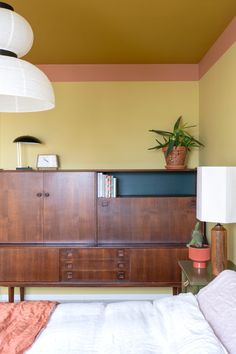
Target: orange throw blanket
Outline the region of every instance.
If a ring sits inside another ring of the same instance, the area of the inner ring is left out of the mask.
[[[43,329],[56,305],[56,302],[44,301],[25,301],[17,303],[0,303],[0,354],[23,354],[25,350],[31,346],[39,332]]]

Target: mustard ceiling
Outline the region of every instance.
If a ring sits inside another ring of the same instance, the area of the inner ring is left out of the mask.
[[[29,21],[33,29],[35,37],[33,49],[23,58],[37,64],[121,64],[125,63],[129,64],[168,63],[198,63],[236,14],[236,0],[63,0],[9,0],[8,3],[13,6],[15,10]]]

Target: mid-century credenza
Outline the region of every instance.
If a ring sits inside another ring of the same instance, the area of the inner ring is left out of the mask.
[[[14,287],[20,287],[22,300],[24,296],[24,287],[33,286],[73,286],[152,287],[172,287],[175,294],[181,286],[181,276],[177,261],[187,259],[187,251],[186,244],[189,240],[196,221],[196,169],[188,169],[180,171],[162,170],[112,170],[100,171],[70,170],[48,171],[0,171],[0,286],[7,286],[9,290],[9,300],[14,301]],[[101,188],[116,188],[112,193],[105,191],[105,196],[101,196]],[[103,184],[109,184],[101,187],[101,177]]]

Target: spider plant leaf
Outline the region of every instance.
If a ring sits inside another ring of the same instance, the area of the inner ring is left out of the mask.
[[[204,144],[199,141],[195,139],[193,140],[200,146],[204,147]]]
[[[148,148],[148,150],[152,150],[156,149],[157,150],[162,148],[162,146],[153,146],[155,147]]]
[[[174,126],[174,131],[178,129],[179,128],[182,116],[180,116],[177,120]]]
[[[191,137],[193,142],[194,142],[200,146],[204,146],[205,145],[193,137]]]
[[[155,139],[158,144],[162,146],[164,144],[168,141],[165,139],[167,141],[164,141],[164,143],[161,142],[157,139]]]
[[[156,133],[162,136],[171,136],[174,134],[172,132],[159,130],[150,130],[148,131]]]
[[[172,151],[175,145],[175,140],[172,139],[172,141],[171,139],[168,145],[168,148],[166,152],[166,156],[168,156]]]
[[[164,136],[163,135],[163,139],[166,145],[169,143],[170,138],[168,139]]]
[[[192,125],[190,126],[186,124],[184,124],[184,128],[187,129],[196,127],[196,125]]]
[[[175,145],[178,146],[180,143],[181,136],[181,132],[178,130],[177,130],[174,135],[174,139],[171,140],[174,141],[175,141]]]

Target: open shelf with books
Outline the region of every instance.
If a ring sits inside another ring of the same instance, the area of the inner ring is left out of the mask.
[[[187,170],[174,171],[162,170],[145,170],[147,171],[139,170],[123,170],[100,172],[97,174],[98,182],[98,197],[108,198],[111,197],[116,197],[155,196],[195,196],[196,192],[196,169],[189,169]]]

